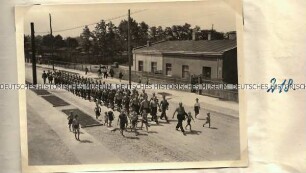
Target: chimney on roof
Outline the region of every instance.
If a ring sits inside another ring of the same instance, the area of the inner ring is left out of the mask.
[[[228,35],[228,39],[231,40],[236,40],[236,33],[234,30],[233,32],[229,32]]]
[[[150,47],[151,45],[151,41],[148,40],[147,43],[147,47]]]
[[[197,33],[197,31],[195,27],[192,32],[192,40],[194,41],[198,40]]]
[[[208,32],[208,35],[207,40],[211,40],[212,38],[211,37],[212,33],[210,32]]]
[[[212,26],[211,31],[208,32],[208,37],[207,38],[208,40],[212,40],[213,39],[214,25],[213,23]]]

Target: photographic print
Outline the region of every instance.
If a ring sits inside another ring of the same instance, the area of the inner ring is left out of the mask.
[[[187,168],[235,167],[247,166],[246,123],[243,110],[243,98],[237,86],[242,82],[243,70],[240,66],[242,60],[242,6],[240,1],[224,0],[205,0],[199,1],[165,2],[136,2],[91,4],[39,5],[16,7],[16,27],[18,46],[19,81],[24,84],[20,94],[21,145],[23,172],[101,171],[110,170],[182,169]]]

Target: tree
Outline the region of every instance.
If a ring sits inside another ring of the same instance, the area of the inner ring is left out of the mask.
[[[155,41],[160,41],[165,39],[165,35],[162,27],[160,26],[158,26],[156,32],[157,36],[157,40]]]
[[[50,49],[51,49],[53,45],[53,41],[54,37],[49,34],[45,35],[42,37],[42,45],[49,48]]]
[[[154,27],[151,27],[149,32],[150,34],[150,41],[155,42],[163,40],[166,40],[167,38],[166,30],[165,32],[161,26],[155,27],[157,26],[152,26]]]
[[[87,54],[87,55],[89,59],[89,52],[92,45],[90,38],[92,38],[92,34],[89,29],[88,26],[85,26],[83,30],[83,31],[80,36],[81,40],[81,45],[83,49]]]
[[[106,40],[107,44],[111,46],[107,46],[107,55],[111,58],[118,55],[119,54],[124,50],[122,46],[122,41],[119,32],[118,28],[111,22],[110,21],[107,25],[107,29]]]
[[[102,20],[95,26],[95,28],[93,32],[94,35],[96,39],[99,49],[99,53],[101,54],[105,53],[107,43],[106,42],[107,27],[105,22],[106,21]]]
[[[72,56],[73,53],[76,47],[78,47],[79,43],[78,45],[78,42],[76,38],[67,37],[65,41],[68,48],[70,61],[72,62],[73,61]],[[74,61],[76,62],[76,58]]]
[[[173,25],[171,28],[172,34],[172,38],[175,40],[191,40],[192,38],[192,32],[191,25],[187,23],[183,24],[185,25]],[[168,31],[166,32],[169,32],[170,31],[168,27],[167,29]],[[167,34],[168,35],[170,33],[167,33]]]
[[[91,42],[90,39],[92,35],[92,34],[89,29],[88,26],[85,26],[83,30],[83,31],[80,36],[81,40],[81,45],[83,49],[85,52],[89,52],[91,46]]]
[[[37,35],[36,37],[35,35],[35,39],[36,49],[38,54],[43,54],[43,46],[42,48],[43,37],[41,35]]]
[[[149,27],[145,22],[141,22],[140,24],[139,22],[138,29],[139,27],[138,31],[139,31],[138,37],[139,35],[138,41],[140,45],[142,45],[146,44],[146,43],[149,39],[149,35],[148,33]]]
[[[66,43],[63,39],[61,35],[56,35],[54,38],[54,48],[59,48],[66,47]]]
[[[166,27],[164,31],[164,33],[165,39],[169,40],[173,40],[174,38],[173,32],[171,27]]]
[[[142,42],[141,44],[137,41],[139,41],[139,31],[138,24],[132,17],[130,20],[131,42],[131,47],[133,48],[139,46],[144,44]],[[128,25],[128,21],[126,20],[122,20],[119,25],[118,27],[120,36],[123,41],[125,41],[122,46],[126,48],[124,49],[127,50],[127,46],[126,41],[127,41],[127,37],[128,31],[127,33]]]
[[[192,32],[191,25],[187,23],[185,23],[182,27],[182,34],[183,40],[188,40],[192,39]]]
[[[79,43],[78,45],[78,42],[76,38],[68,37],[67,37],[65,41],[66,42],[65,45],[67,45],[68,48],[75,49],[77,46],[78,48]]]
[[[156,42],[157,31],[155,30],[157,30],[156,26],[152,26],[151,28],[150,26],[149,35],[150,40],[154,42],[155,40]]]

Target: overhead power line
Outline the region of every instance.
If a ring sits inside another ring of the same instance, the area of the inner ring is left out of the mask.
[[[86,26],[89,26],[98,24],[100,22],[94,22],[96,23],[92,23],[78,26],[64,29],[56,30],[52,32],[55,33],[67,31],[77,29],[82,28]],[[108,22],[106,21],[110,21],[125,17],[128,15],[126,14],[124,15],[118,16],[104,20],[104,21]],[[146,9],[142,9],[144,10],[140,10],[130,13],[133,14],[134,14],[142,12],[148,10]],[[42,34],[51,33],[47,31],[45,32],[34,32],[37,34]]]

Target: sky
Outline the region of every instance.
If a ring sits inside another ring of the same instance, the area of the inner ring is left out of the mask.
[[[84,27],[84,25],[93,24],[89,26],[90,30],[94,29],[95,24],[101,20],[111,20],[117,27],[121,20],[127,19],[128,8],[131,12],[131,17],[139,23],[143,21],[150,26],[162,26],[163,28],[174,25],[182,25],[186,23],[190,23],[192,28],[197,25],[201,27],[201,29],[211,29],[213,23],[215,30],[222,32],[235,31],[235,10],[231,2],[232,0],[201,0],[203,1],[181,2],[164,2],[130,3],[114,3],[66,5],[38,5],[27,8],[24,19],[24,31],[26,35],[30,35],[30,23],[34,22],[36,35],[44,35],[50,33],[49,24],[49,13],[51,14],[52,18],[53,35],[61,34],[64,38],[69,37],[75,37],[80,35]],[[79,26],[83,26],[80,28],[63,31],[59,30],[74,28]]]

